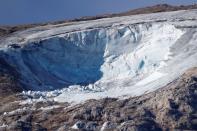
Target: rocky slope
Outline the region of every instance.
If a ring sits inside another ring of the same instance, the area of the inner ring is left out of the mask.
[[[65,103],[45,102],[44,103],[40,102],[32,104],[22,105],[18,105],[17,101],[13,103],[9,103],[5,104],[3,108],[1,108],[0,124],[5,126],[1,126],[0,130],[48,130],[57,130],[59,131],[72,130],[120,130],[124,131],[129,130],[144,131],[175,130],[197,130],[197,104],[196,100],[197,96],[197,68],[192,68],[184,73],[183,75],[170,83],[164,87],[153,92],[145,95],[122,100],[115,98],[106,98],[98,100],[89,100],[82,104],[78,104],[74,106],[70,107]],[[2,114],[9,110],[16,110],[12,111]],[[21,100],[25,98],[20,97]]]

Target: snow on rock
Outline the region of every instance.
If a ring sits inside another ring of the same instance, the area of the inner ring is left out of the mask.
[[[12,115],[22,113],[26,111],[33,110],[35,110],[35,108],[31,108],[23,107],[24,108],[20,108],[9,112],[4,112],[3,116],[4,115],[6,116],[9,115],[7,116]]]
[[[54,106],[42,107],[39,109],[45,111],[52,110],[56,108],[59,108],[61,106],[55,105]]]
[[[152,82],[156,80],[157,80],[165,75],[166,74],[163,74],[159,72],[154,72],[154,73],[146,78],[145,78],[137,83],[136,86],[142,86]]]
[[[101,131],[110,130],[115,129],[117,125],[109,121],[106,122],[105,121],[100,130]]]
[[[10,127],[8,125],[4,124],[2,125],[0,125],[0,129],[3,128]]]
[[[82,102],[88,99],[97,99],[105,97],[116,97],[140,95],[147,92],[152,91],[161,87],[168,83],[180,75],[184,70],[197,65],[197,44],[196,46],[197,38],[196,28],[192,28],[190,26],[195,27],[197,16],[196,17],[197,10],[182,11],[159,13],[143,15],[110,18],[92,21],[80,22],[67,26],[62,25],[58,26],[46,26],[44,30],[40,27],[22,31],[4,40],[0,46],[0,53],[7,61],[11,65],[21,74],[21,82],[27,90],[33,91],[23,92],[24,95],[31,96],[31,101],[50,99],[60,102]],[[13,43],[19,45],[15,48],[9,45]],[[25,41],[18,41],[23,37]]]
[[[86,125],[84,122],[80,121],[76,122],[72,127],[72,129],[84,129]]]

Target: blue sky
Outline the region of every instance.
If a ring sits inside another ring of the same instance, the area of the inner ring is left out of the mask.
[[[197,3],[197,0],[0,0],[0,25],[11,25],[18,24],[31,23],[35,23],[60,20],[76,18],[83,16],[92,16],[100,14],[121,12],[136,8],[152,5],[162,3],[166,3],[176,5],[184,4],[185,5],[190,4]]]

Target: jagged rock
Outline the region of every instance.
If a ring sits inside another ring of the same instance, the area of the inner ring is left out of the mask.
[[[92,108],[92,114],[91,112],[93,119],[94,120],[100,120],[103,114],[103,108],[105,108],[101,106],[97,106]]]
[[[32,124],[28,122],[19,121],[15,121],[17,122],[12,123],[12,125],[8,127],[8,130],[11,130],[22,131],[20,130],[25,131],[31,131],[32,129]]]
[[[38,131],[47,131],[47,128],[42,127],[41,125],[37,123],[34,128],[36,128],[33,130]]]
[[[98,124],[95,122],[89,122],[86,124],[86,128],[85,129],[89,131],[93,131],[97,129]]]
[[[106,121],[108,122],[104,122],[100,130],[103,131],[116,129],[117,125],[117,123],[112,123],[114,122]]]
[[[68,129],[69,128],[65,125],[64,125],[60,127],[56,130],[59,131],[67,131]]]
[[[79,121],[75,123],[72,127],[72,129],[86,129],[86,123],[82,122],[83,121]]]
[[[22,114],[9,115],[1,116],[0,119],[1,125],[4,123],[10,125],[5,129],[25,129],[30,130],[31,128],[35,129],[35,125],[31,125],[31,122],[36,123],[36,122],[45,130],[44,126],[48,129],[64,130],[68,130],[72,127],[83,130],[100,130],[101,128],[104,130],[120,130],[144,130],[148,129],[155,130],[172,130],[177,129],[184,130],[196,130],[197,111],[196,102],[197,83],[190,75],[184,74],[184,75],[170,84],[154,92],[143,95],[138,97],[130,98],[125,100],[109,99],[109,98],[91,101],[88,101],[75,107],[71,107],[66,109],[63,107],[56,110],[45,111],[39,110],[28,112],[22,112],[28,114],[21,117],[18,117]],[[192,68],[194,75],[197,70]],[[13,119],[16,120],[20,120],[20,121],[13,123]],[[72,123],[76,123],[74,127]],[[61,126],[65,124],[66,121],[66,126]]]
[[[162,131],[162,130],[156,122],[155,124],[155,121],[151,119],[141,119],[137,121],[128,121],[122,124],[119,128],[121,131]]]

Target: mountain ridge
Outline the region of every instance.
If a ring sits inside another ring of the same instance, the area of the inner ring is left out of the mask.
[[[142,14],[155,13],[162,12],[173,11],[182,10],[197,9],[197,4],[189,5],[185,5],[175,6],[167,4],[159,4],[157,5],[151,6],[139,8],[124,12],[121,13],[107,14],[95,16],[86,16],[79,18],[77,18],[69,20],[65,20],[52,22],[48,22],[33,24],[27,24],[12,26],[0,25],[0,37],[3,36],[13,33],[17,31],[23,30],[34,27],[39,26],[43,26],[49,24],[57,24],[73,22],[82,21],[93,20],[105,18],[110,18],[114,17],[123,16],[135,15]]]

